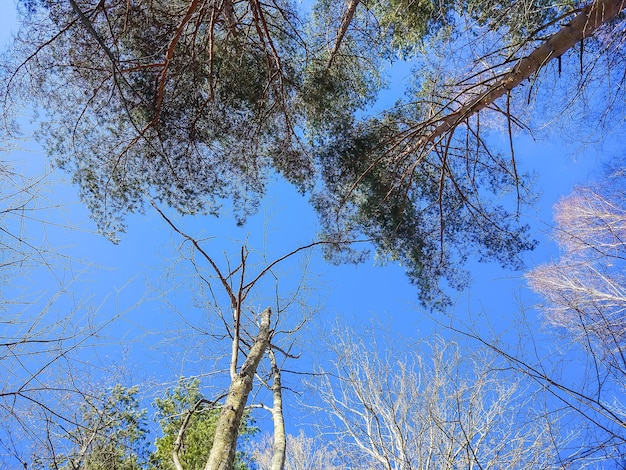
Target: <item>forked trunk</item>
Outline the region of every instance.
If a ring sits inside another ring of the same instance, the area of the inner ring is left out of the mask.
[[[212,449],[205,470],[232,470],[234,466],[238,433],[249,394],[252,388],[254,376],[258,366],[268,347],[270,338],[270,324],[271,310],[268,306],[261,314],[261,323],[258,334],[240,370],[233,379],[225,402],[222,409],[216,429]]]

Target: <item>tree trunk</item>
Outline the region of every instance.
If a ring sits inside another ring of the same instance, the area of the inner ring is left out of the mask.
[[[273,445],[273,450],[271,466],[271,470],[282,470],[285,464],[286,452],[286,441],[284,420],[283,411],[282,395],[281,372],[277,365],[274,353],[270,349],[269,354],[272,369],[273,377],[272,387],[273,397],[273,405],[272,412],[274,428]]]
[[[347,10],[343,17],[342,22],[338,31],[334,46],[330,54],[329,60],[327,65],[327,69],[331,68],[336,57],[338,53],[341,43],[353,18],[360,0],[350,0],[348,4]]]
[[[466,104],[456,111],[443,118],[441,122],[434,131],[420,140],[419,146],[424,146],[435,141],[446,132],[452,129],[472,115],[488,106],[530,77],[549,61],[559,57],[585,38],[590,37],[599,27],[619,14],[626,6],[626,0],[596,0],[584,8],[573,20],[527,56],[519,60],[513,69],[492,85],[485,93]]]
[[[238,433],[249,394],[252,388],[254,376],[258,366],[268,347],[270,338],[270,324],[271,310],[268,306],[262,313],[259,333],[248,355],[239,372],[233,379],[216,428],[213,445],[205,470],[233,470],[235,457]]]

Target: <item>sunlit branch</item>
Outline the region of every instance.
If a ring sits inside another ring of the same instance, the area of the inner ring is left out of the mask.
[[[488,88],[483,94],[460,107],[460,109],[442,118],[436,128],[418,141],[415,147],[416,149],[425,147],[433,143],[446,132],[450,131],[473,114],[489,106],[495,101],[509,92],[537,72],[550,61],[559,57],[584,39],[591,36],[601,26],[619,14],[624,8],[626,4],[623,0],[596,0],[588,5],[569,23],[526,57],[519,60],[513,69]]]

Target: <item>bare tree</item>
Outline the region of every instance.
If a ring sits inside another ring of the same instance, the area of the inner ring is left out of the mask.
[[[79,299],[71,285],[66,285],[67,292],[60,291],[51,295],[46,291],[37,293],[44,297],[43,304],[38,301],[21,305],[16,301],[1,315],[2,337],[0,344],[0,369],[3,379],[0,389],[0,419],[2,423],[0,434],[0,463],[8,468],[31,462],[46,462],[50,459],[54,460],[56,436],[64,433],[67,428],[81,425],[75,413],[77,404],[83,403],[90,392],[89,377],[102,372],[94,352],[104,341],[107,327],[117,320],[124,313],[116,313],[110,317],[102,309],[94,308],[92,298]]]
[[[342,328],[333,337],[334,366],[316,387],[331,423],[324,429],[337,440],[337,446],[349,461],[361,468],[409,469],[438,468],[561,468],[559,453],[568,438],[559,434],[556,416],[546,415],[537,405],[538,393],[521,377],[507,372],[503,361],[486,349],[463,350],[458,343],[438,337],[397,354],[390,342],[370,341]]]
[[[287,435],[286,440],[286,457],[284,466],[284,470],[339,470],[345,468],[339,456],[340,452],[317,437],[313,437],[307,436],[302,429],[297,436],[291,435]],[[253,456],[256,464],[260,470],[274,470],[273,462],[273,440],[271,435],[265,435],[253,452]]]
[[[52,241],[58,233],[68,233],[73,228],[63,212],[67,202],[53,194],[57,175],[48,166],[43,170],[19,161],[18,156],[7,148],[0,156],[0,337],[0,373],[3,378],[0,387],[0,465],[10,469],[34,461],[45,462],[51,451],[50,441],[59,430],[76,423],[74,410],[69,404],[82,400],[87,392],[86,384],[79,377],[89,372],[84,361],[98,344],[105,329],[123,313],[116,311],[113,315],[103,314],[103,305],[96,307],[92,296],[80,294],[81,277],[87,268],[81,260],[76,260],[64,249],[54,245]]]
[[[238,432],[244,412],[251,404],[249,400],[255,381],[270,390],[273,407],[256,405],[271,412],[274,420],[274,440],[272,469],[280,469],[284,466],[286,445],[282,398],[283,388],[281,380],[282,362],[277,360],[277,353],[286,359],[297,357],[290,352],[293,342],[289,337],[303,326],[298,320],[293,328],[284,326],[286,311],[298,296],[301,288],[297,286],[295,294],[284,301],[278,300],[275,310],[269,305],[260,312],[246,305],[249,294],[265,276],[275,276],[273,269],[280,263],[300,253],[328,243],[319,241],[297,248],[286,254],[268,262],[253,274],[248,263],[249,250],[242,246],[237,265],[233,266],[227,258],[227,268],[220,268],[214,259],[203,247],[201,241],[183,232],[154,202],[153,206],[170,227],[191,246],[194,269],[217,304],[216,291],[218,286],[229,303],[228,309],[215,305],[223,330],[218,336],[230,338],[230,351],[228,363],[228,386],[225,392],[218,400],[224,397],[209,458],[204,470],[231,469],[234,463]],[[269,363],[267,378],[263,376],[260,367],[261,362],[266,356]],[[278,340],[281,334],[287,337],[287,347],[281,346]],[[181,442],[185,431],[183,422],[179,435]],[[177,451],[175,447],[173,461],[178,462]],[[210,276],[202,275],[207,268]],[[175,468],[183,470],[179,462]],[[200,260],[206,264],[200,268]]]
[[[575,343],[563,344],[563,338],[552,335],[542,336],[524,320],[524,331],[520,331],[518,340],[508,344],[493,338],[489,339],[482,333],[473,329],[461,329],[451,325],[446,326],[452,331],[475,340],[480,347],[485,347],[503,359],[508,367],[525,376],[543,391],[542,400],[546,415],[563,414],[567,425],[560,431],[571,437],[570,444],[560,448],[563,465],[579,468],[596,468],[600,465],[623,462],[626,451],[626,438],[623,431],[626,424],[626,411],[624,405],[624,392],[623,379],[604,369],[595,354],[581,354]]]
[[[554,327],[566,344],[570,343],[573,349],[582,346],[584,353],[580,361],[585,365],[584,381],[576,384],[546,374],[543,367],[525,359],[508,355],[517,366],[552,389],[562,402],[578,412],[596,436],[594,445],[590,445],[589,453],[602,453],[623,458],[626,441],[623,430],[626,425],[626,389],[624,385],[626,377],[626,280],[624,273],[626,254],[626,194],[624,188],[624,171],[619,162],[614,171],[599,184],[574,188],[572,193],[558,202],[555,207],[556,226],[554,236],[561,249],[560,259],[538,266],[527,274],[528,283],[546,301],[540,307],[546,322]]]
[[[5,291],[14,286],[11,279],[19,276],[35,266],[43,266],[53,269],[63,257],[59,252],[48,244],[45,239],[35,241],[48,224],[48,220],[60,207],[60,203],[52,201],[48,194],[52,181],[52,172],[48,171],[28,176],[23,168],[13,163],[10,154],[3,155],[0,148],[0,277],[3,281],[0,289],[1,309],[6,305]]]
[[[621,169],[597,186],[578,187],[555,206],[556,227],[554,236],[562,251],[560,259],[537,267],[527,274],[527,278],[531,287],[545,299],[546,303],[541,306],[547,323],[565,329],[574,341],[581,343],[598,364],[608,368],[622,384],[626,376],[626,277],[624,273],[626,254],[626,193],[624,189],[625,175]]]

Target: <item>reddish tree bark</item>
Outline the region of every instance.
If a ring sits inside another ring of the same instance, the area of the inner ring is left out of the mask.
[[[492,85],[485,93],[462,106],[456,111],[447,115],[432,132],[419,141],[419,146],[424,146],[435,141],[444,134],[452,129],[472,115],[487,107],[529,78],[548,62],[554,59],[558,58],[585,38],[589,37],[602,25],[618,15],[626,6],[626,0],[596,0],[588,5],[570,22],[527,56],[519,60],[513,69]]]

